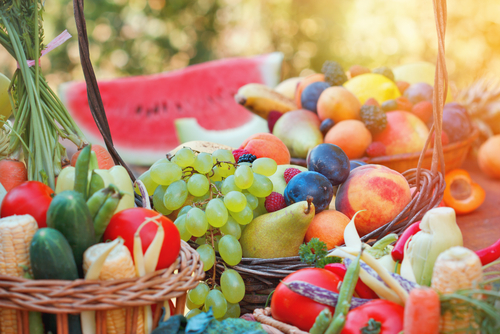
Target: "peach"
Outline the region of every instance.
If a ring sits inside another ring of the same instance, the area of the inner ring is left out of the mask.
[[[478,154],[478,163],[481,170],[484,174],[492,178],[500,178],[500,154],[499,156],[500,148],[500,135],[495,135],[482,144],[479,149]]]
[[[386,147],[386,154],[391,155],[421,151],[424,147],[427,138],[429,134],[429,130],[424,122],[412,113],[405,111],[392,111],[386,113],[387,119],[387,125],[384,130],[373,137],[373,141],[377,141],[383,143]]]
[[[349,159],[356,159],[362,157],[364,153],[372,141],[372,136],[370,132],[362,122],[358,120],[344,120],[334,125],[327,133],[324,139],[325,143],[333,144],[339,146],[346,154]]]
[[[354,94],[343,87],[339,86],[333,86],[324,90],[320,96],[317,103],[317,112],[320,119],[322,120],[330,118],[336,123],[348,119],[356,119],[360,120],[360,112],[361,104]]]
[[[351,219],[355,213],[361,210],[367,210],[356,215],[355,225],[360,236],[366,235],[394,219],[408,204],[411,200],[411,194],[410,187],[407,181],[400,173],[381,165],[370,164],[354,168],[347,179],[340,187],[337,193],[335,205],[336,209],[344,214]]]
[[[301,102],[301,98],[302,92],[307,86],[314,82],[325,81],[324,78],[324,74],[319,73],[315,73],[308,76],[303,79],[297,86],[295,93],[295,101],[298,108],[299,109],[303,108],[302,107]]]
[[[277,137],[269,133],[257,133],[247,138],[242,144],[239,148],[241,149],[245,149],[258,158],[265,157],[271,158],[275,160],[278,165],[290,163],[290,153],[288,149],[284,143]]]

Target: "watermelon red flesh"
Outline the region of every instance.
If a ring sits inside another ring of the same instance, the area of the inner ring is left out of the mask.
[[[252,119],[252,114],[234,101],[234,96],[239,88],[248,83],[262,83],[272,86],[278,84],[282,58],[278,52],[266,55],[248,58],[230,58],[189,66],[184,69],[155,75],[131,77],[99,82],[99,87],[114,144],[119,153],[127,151],[125,155],[132,160],[135,151],[142,159],[154,161],[158,155],[163,155],[179,144],[173,120],[179,118],[194,117],[203,128],[210,130],[221,130],[239,127]],[[88,105],[86,86],[84,82],[71,82],[61,87],[61,97],[72,116],[90,141],[103,140],[95,124]],[[147,155],[155,155],[152,159]],[[131,161],[137,163],[141,161]]]

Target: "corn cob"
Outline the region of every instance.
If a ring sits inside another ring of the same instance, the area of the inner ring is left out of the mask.
[[[483,279],[482,267],[479,257],[472,251],[463,247],[457,246],[449,249],[439,255],[435,263],[432,280],[432,287],[442,294],[446,294],[453,293],[461,289],[468,289],[476,287]],[[471,333],[470,328],[478,328],[471,309],[456,299],[450,303],[453,307],[453,311],[446,311],[441,315],[440,328],[440,333]],[[479,298],[479,296],[474,297]]]
[[[134,264],[130,253],[127,247],[121,244],[112,250],[106,259],[100,273],[99,278],[101,280],[109,280],[136,277]],[[125,321],[126,319],[126,310],[124,309],[108,310],[106,314],[107,329],[107,333],[112,334],[116,334],[125,333],[126,327]],[[83,268],[85,273],[99,256],[107,244],[101,243],[88,248],[84,255],[84,259]],[[139,312],[137,331],[138,334],[144,334],[144,327],[143,312]]]
[[[38,228],[37,224],[33,217],[29,215],[21,215],[17,216],[12,216],[0,219],[0,274],[5,275],[19,277],[24,277],[25,268],[30,268],[30,264],[29,249],[32,238]],[[16,310],[8,309],[0,309],[0,334],[17,334],[17,319]]]

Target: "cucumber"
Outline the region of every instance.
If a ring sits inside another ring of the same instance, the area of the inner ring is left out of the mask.
[[[70,190],[66,190],[57,195],[52,201],[47,212],[47,226],[55,229],[62,233],[68,242],[72,250],[80,278],[83,278],[83,254],[87,248],[95,244],[95,233],[91,215],[83,195],[75,191]]]
[[[33,275],[35,279],[39,279],[74,280],[79,278],[77,268],[70,245],[61,232],[51,228],[42,228],[37,231],[33,237],[30,246],[30,258]],[[69,333],[81,334],[81,323],[79,315],[68,315],[68,327]],[[57,323],[55,314],[42,314],[43,320],[47,331],[57,334]]]

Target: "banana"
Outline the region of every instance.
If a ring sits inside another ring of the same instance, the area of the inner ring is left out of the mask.
[[[297,106],[293,100],[275,91],[271,88],[262,84],[251,83],[253,84],[248,84],[241,87],[235,97],[235,101],[253,113],[265,119],[267,119],[270,112],[275,111],[285,113],[292,110],[296,110]]]
[[[211,153],[210,154],[219,149],[224,149],[232,151],[235,149],[231,147],[226,145],[205,141],[190,141],[182,144],[178,146],[169,152],[170,155],[175,155],[176,152],[185,147],[190,148],[194,151],[209,153]]]

